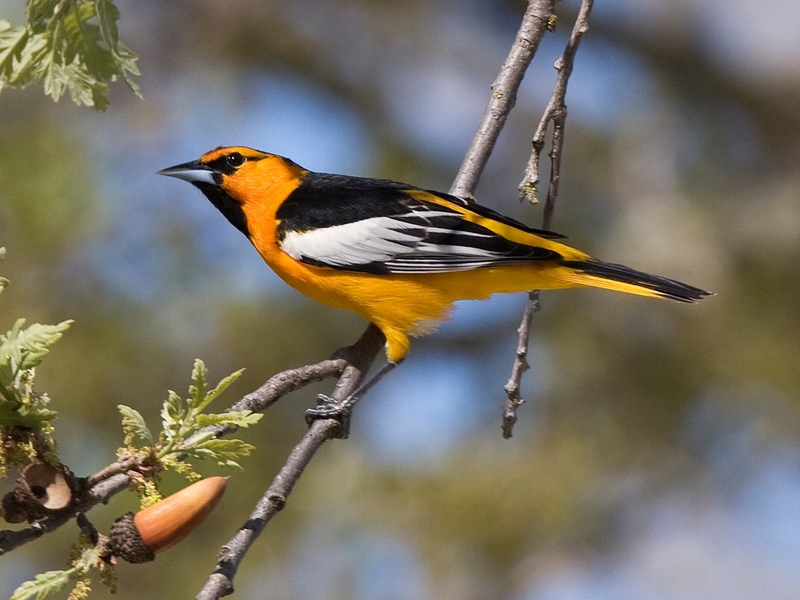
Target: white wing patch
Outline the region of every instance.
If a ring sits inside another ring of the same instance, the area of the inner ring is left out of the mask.
[[[299,261],[310,259],[315,262],[341,267],[378,262],[384,262],[399,254],[410,251],[420,240],[420,226],[398,221],[391,217],[378,217],[341,225],[303,232],[288,232],[281,243],[281,248],[288,254]]]
[[[551,253],[540,248],[520,246],[490,231],[466,222],[453,212],[424,209],[393,216],[374,217],[351,223],[304,231],[288,231],[280,242],[281,249],[299,262],[357,271],[403,273],[436,273],[467,270],[502,264],[510,264],[542,259]]]

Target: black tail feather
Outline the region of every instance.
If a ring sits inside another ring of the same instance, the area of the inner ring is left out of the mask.
[[[670,279],[634,270],[624,265],[594,261],[565,261],[562,265],[588,275],[610,280],[633,285],[651,290],[662,297],[682,302],[691,303],[714,294],[698,288]]]

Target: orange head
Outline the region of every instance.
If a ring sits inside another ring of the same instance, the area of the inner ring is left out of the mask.
[[[246,147],[219,147],[204,154],[197,160],[163,169],[157,173],[185,180],[197,187],[234,226],[251,239],[259,225],[274,219],[274,213],[280,203],[297,186],[308,171],[287,158]]]

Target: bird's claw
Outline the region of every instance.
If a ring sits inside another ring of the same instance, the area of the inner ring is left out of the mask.
[[[306,410],[306,419],[309,424],[314,420],[322,418],[334,418],[339,417],[344,411],[343,402],[337,401],[332,397],[325,394],[317,394],[318,403],[317,407]]]
[[[335,419],[340,422],[344,432],[349,431],[349,424],[352,408],[355,403],[352,396],[339,401],[330,396],[323,394],[318,394],[318,406],[307,410],[306,413],[306,421],[309,426],[316,420],[321,419]]]
[[[319,394],[317,407],[306,410],[306,421],[308,425],[319,419],[337,419],[341,425],[341,433],[335,437],[347,437],[352,409],[358,402],[380,379],[397,366],[398,362],[389,362],[383,365],[380,370],[343,400],[339,400],[324,394]]]

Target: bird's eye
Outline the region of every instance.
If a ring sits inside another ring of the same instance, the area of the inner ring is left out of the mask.
[[[235,152],[230,154],[226,155],[225,160],[227,165],[233,168],[237,168],[244,164],[246,160],[239,152]]]

